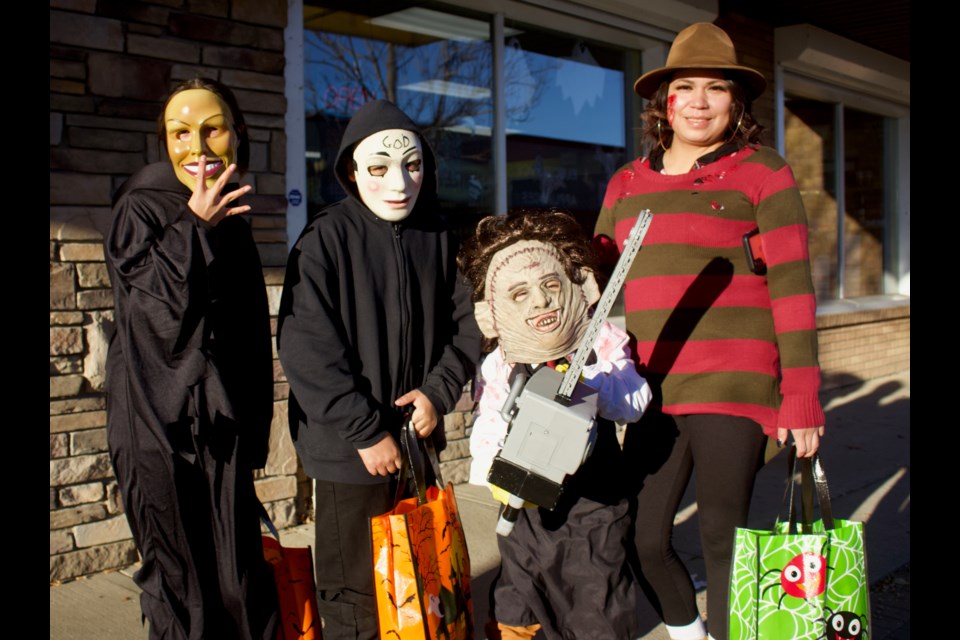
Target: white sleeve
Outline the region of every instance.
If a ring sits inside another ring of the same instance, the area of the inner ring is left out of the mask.
[[[636,422],[643,414],[652,399],[652,392],[647,382],[637,371],[629,350],[629,335],[608,321],[603,327],[594,346],[598,356],[597,363],[584,367],[583,376],[585,384],[598,391],[598,412],[601,417],[620,423]]]
[[[472,457],[469,482],[476,485],[487,486],[486,477],[493,460],[503,446],[507,431],[507,423],[500,417],[500,412],[509,392],[507,380],[511,367],[503,362],[502,355],[498,349],[487,356],[482,363],[478,383],[478,402],[469,442],[470,452]]]

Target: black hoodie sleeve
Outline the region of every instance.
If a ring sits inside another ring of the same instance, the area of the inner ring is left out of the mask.
[[[277,340],[280,360],[296,401],[308,420],[308,428],[336,428],[341,439],[360,449],[374,445],[389,433],[383,426],[393,412],[383,407],[372,395],[360,372],[363,366],[356,351],[350,344],[341,316],[340,284],[336,266],[323,242],[323,236],[317,224],[313,224],[304,233],[290,254],[281,299]]]

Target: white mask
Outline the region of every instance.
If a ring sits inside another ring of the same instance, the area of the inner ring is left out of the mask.
[[[380,131],[362,140],[354,149],[353,159],[357,169],[350,174],[350,179],[356,183],[361,200],[377,217],[390,222],[398,222],[410,215],[416,203],[423,180],[423,150],[418,135],[412,131],[399,129],[389,129]]]
[[[570,355],[575,351],[589,324],[589,307],[599,299],[599,289],[592,272],[585,272],[586,280],[582,285],[574,284],[568,277],[555,247],[544,242],[523,240],[515,243],[497,252],[492,259],[486,275],[485,299],[475,305],[475,315],[485,336],[498,338],[507,362],[538,364]]]

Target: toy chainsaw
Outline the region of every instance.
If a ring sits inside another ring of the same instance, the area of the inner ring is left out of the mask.
[[[548,366],[541,366],[531,377],[518,372],[500,415],[508,424],[507,436],[487,475],[487,481],[511,494],[497,524],[497,534],[505,536],[509,535],[525,502],[548,509],[555,508],[562,493],[566,479],[575,473],[592,452],[596,436],[597,392],[580,382],[580,376],[602,327],[617,297],[646,234],[653,216],[648,209],[640,212],[629,234],[620,257],[569,368],[563,374]]]

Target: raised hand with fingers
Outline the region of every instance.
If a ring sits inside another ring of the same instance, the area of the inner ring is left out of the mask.
[[[245,185],[221,196],[222,191],[237,168],[237,164],[230,164],[211,187],[207,188],[205,175],[206,171],[206,155],[200,155],[198,163],[198,169],[196,175],[196,183],[188,205],[197,216],[214,226],[227,216],[242,214],[251,210],[250,205],[229,206],[239,198],[252,190],[251,185]]]

